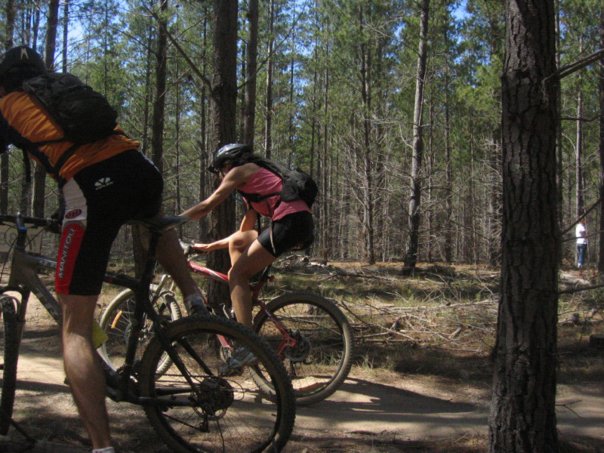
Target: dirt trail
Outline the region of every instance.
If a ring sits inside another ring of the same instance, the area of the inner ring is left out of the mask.
[[[374,376],[363,376],[357,369],[339,391],[328,400],[309,407],[299,408],[294,435],[286,452],[308,452],[333,450],[340,443],[339,451],[357,451],[353,448],[344,447],[345,440],[355,436],[375,437],[380,439],[417,440],[487,433],[488,391],[460,383],[445,382],[404,376],[403,381],[395,375],[382,375],[380,384]],[[54,326],[35,324],[28,326],[20,358],[18,374],[18,397],[15,409],[15,418],[31,436],[39,441],[36,447],[25,451],[35,453],[74,453],[87,451],[84,431],[81,427],[67,387],[63,383],[64,377],[60,355],[58,332]],[[563,433],[604,440],[604,384],[593,385],[559,386],[558,428]],[[109,401],[108,406],[111,418],[113,434],[121,452],[170,452],[160,443],[149,426],[141,408]],[[24,446],[23,437],[13,428],[9,436],[0,438],[0,452],[15,452]],[[396,449],[374,451],[401,451]]]

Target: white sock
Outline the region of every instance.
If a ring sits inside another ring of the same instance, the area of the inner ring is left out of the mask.
[[[92,453],[115,453],[115,449],[112,447],[104,447],[106,448],[98,449],[94,449],[93,448]]]

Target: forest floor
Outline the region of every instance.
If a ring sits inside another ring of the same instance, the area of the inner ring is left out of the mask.
[[[422,265],[414,276],[401,276],[401,263],[382,264],[369,267],[350,263],[339,263],[328,266],[302,265],[291,262],[278,270],[274,291],[312,288],[338,301],[355,327],[357,343],[354,368],[341,389],[325,401],[298,410],[294,432],[285,452],[436,452],[487,452],[491,373],[489,355],[494,339],[497,309],[497,272],[483,267]],[[29,450],[22,435],[15,429],[0,439],[0,452],[72,453],[89,451],[85,434],[64,381],[57,328],[37,303],[31,303],[18,373],[18,396],[15,408],[15,419],[29,435],[39,442]],[[560,301],[559,320],[559,368],[557,402],[558,430],[563,452],[604,452],[604,350],[588,346],[590,334],[604,333],[604,293],[597,290],[563,294]],[[141,452],[168,453],[149,426],[142,408],[108,402],[115,443],[120,453]],[[569,270],[561,274],[562,290],[590,285],[589,275]]]

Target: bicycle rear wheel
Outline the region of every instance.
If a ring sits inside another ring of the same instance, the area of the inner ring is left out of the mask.
[[[134,293],[130,290],[124,290],[109,303],[103,312],[99,324],[107,335],[107,340],[101,347],[101,357],[108,359],[110,365],[117,369],[123,365],[127,349],[128,339],[133,323],[136,303]],[[169,321],[180,319],[182,315],[178,302],[171,291],[163,291],[156,300],[155,308],[159,315]],[[143,325],[139,338],[137,357],[140,359],[153,334],[152,329],[152,323],[144,314]],[[160,364],[159,371],[167,369],[170,365],[167,354]]]
[[[15,396],[19,341],[14,301],[10,296],[3,296],[0,299],[1,314],[3,322],[3,327],[0,344],[4,348],[2,352],[2,378],[0,402],[0,434],[5,435],[8,431],[12,417]]]
[[[295,417],[295,401],[291,384],[281,363],[267,345],[250,330],[231,321],[209,317],[205,318],[187,318],[171,323],[165,330],[165,344],[171,344],[175,352],[170,368],[164,373],[156,372],[165,350],[157,338],[153,339],[146,350],[141,364],[139,389],[142,398],[150,398],[149,403],[145,405],[145,411],[152,426],[173,452],[243,452],[280,451],[290,437]],[[224,355],[218,339],[227,340],[229,345],[243,346],[253,353],[258,361],[256,366],[262,369],[274,390],[269,396],[260,391],[249,374],[249,368],[244,368],[237,373],[225,375],[223,371],[225,367]]]
[[[292,381],[297,403],[303,405],[311,404],[322,400],[333,394],[347,377],[352,365],[354,343],[352,329],[346,317],[334,303],[327,299],[312,293],[295,292],[285,294],[268,303],[265,311],[261,310],[254,320],[255,331],[267,341],[283,362]],[[256,373],[254,377],[259,386],[263,386],[267,392],[270,387],[262,373]],[[288,338],[280,331],[283,326],[296,344],[287,344]]]

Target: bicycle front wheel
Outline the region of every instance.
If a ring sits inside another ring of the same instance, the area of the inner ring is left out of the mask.
[[[0,402],[0,434],[5,435],[8,431],[12,417],[15,396],[19,341],[14,301],[10,296],[0,296],[1,315],[3,320],[3,329],[0,336],[2,336],[0,345],[4,348],[2,352],[2,378]]]
[[[311,404],[322,400],[334,393],[347,377],[352,364],[354,341],[351,327],[346,317],[334,303],[323,297],[312,293],[295,292],[285,294],[268,303],[265,310],[260,311],[254,321],[255,331],[267,341],[283,362],[292,381],[297,403],[303,405]],[[254,375],[257,385],[269,387],[264,376],[260,372]]]
[[[109,361],[111,366],[116,369],[123,365],[127,349],[128,340],[134,322],[136,302],[134,292],[128,289],[118,294],[106,307],[102,314],[99,324],[107,335],[107,340],[101,347],[101,357]],[[174,321],[182,317],[180,308],[176,299],[171,291],[163,291],[155,301],[155,309],[159,315],[169,321]],[[152,337],[152,322],[144,315],[142,328],[139,337],[137,357],[141,358],[145,347]],[[160,369],[165,371],[170,365],[168,356],[164,356]]]
[[[144,409],[152,426],[173,452],[245,452],[280,451],[288,440],[292,430],[295,417],[295,401],[291,384],[281,363],[267,345],[250,330],[231,321],[211,317],[203,318],[187,318],[175,322],[166,327],[163,342],[155,337],[145,351],[141,365],[139,391],[143,400],[148,399]],[[225,353],[232,345],[245,348],[256,357],[249,365],[261,369],[272,387],[271,394],[266,394],[259,390],[250,375],[249,366],[234,370],[227,366],[229,353]],[[157,371],[162,357],[166,352],[165,345],[173,349],[170,368],[162,374]]]

